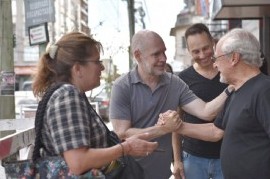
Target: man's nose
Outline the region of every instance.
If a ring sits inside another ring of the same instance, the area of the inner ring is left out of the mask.
[[[199,58],[202,59],[204,59],[207,55],[207,53],[203,51],[202,50],[199,54]]]
[[[167,57],[165,53],[164,52],[161,56],[160,61],[165,61],[166,63]]]
[[[105,69],[105,67],[102,63],[101,65],[101,71],[104,71]]]

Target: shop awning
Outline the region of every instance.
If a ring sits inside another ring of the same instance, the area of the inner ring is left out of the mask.
[[[16,75],[33,75],[37,69],[36,68],[38,67],[34,66],[15,66],[14,69]]]
[[[212,0],[212,19],[217,20],[238,19],[259,19],[265,17],[270,17],[270,0],[220,0]]]

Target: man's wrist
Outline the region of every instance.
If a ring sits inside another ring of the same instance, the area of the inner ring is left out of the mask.
[[[165,135],[165,134],[173,132],[172,131],[172,129],[168,128],[165,124],[160,126],[159,125],[160,129],[159,131],[161,132],[161,135]]]
[[[225,92],[227,96],[230,96],[232,94],[232,90],[231,92],[228,87],[223,91]]]
[[[174,163],[182,163],[182,160],[181,159],[178,159],[174,160]]]

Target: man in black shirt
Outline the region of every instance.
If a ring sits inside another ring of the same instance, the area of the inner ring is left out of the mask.
[[[195,124],[183,122],[177,132],[182,135],[207,141],[217,141],[223,138],[220,155],[221,161],[222,171],[225,179],[269,179],[270,175],[270,97],[270,77],[262,73],[260,70],[263,60],[260,56],[260,46],[259,42],[254,35],[247,31],[242,29],[233,29],[220,39],[216,46],[215,57],[213,57],[214,65],[220,73],[220,81],[234,86],[235,90],[227,101],[223,111],[219,114],[214,123],[199,124]],[[169,118],[164,113],[161,124],[164,124]]]
[[[227,85],[219,81],[219,72],[213,65],[212,57],[214,54],[214,47],[215,43],[207,27],[201,23],[197,23],[188,28],[185,33],[185,37],[188,50],[195,63],[191,66],[178,74],[179,76],[197,96],[207,102],[212,100],[220,94],[225,89]],[[223,178],[220,161],[220,154],[221,140],[216,142],[209,142],[184,136],[182,138],[182,143],[177,134],[173,134],[174,163],[174,174],[176,178],[180,178],[179,175],[188,179],[207,179],[211,178],[216,179],[221,179]],[[214,118],[209,121],[203,120],[185,112],[183,114],[183,121],[191,123],[199,124],[212,122]],[[180,151],[182,151],[182,158],[180,152]]]

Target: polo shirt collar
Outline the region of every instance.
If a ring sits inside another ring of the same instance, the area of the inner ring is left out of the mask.
[[[138,71],[138,66],[137,66],[131,70],[130,73],[131,79],[131,83],[135,83],[133,84],[140,83],[145,84],[140,77]],[[158,86],[160,86],[170,83],[171,74],[167,73],[165,73],[161,75],[161,79]]]

